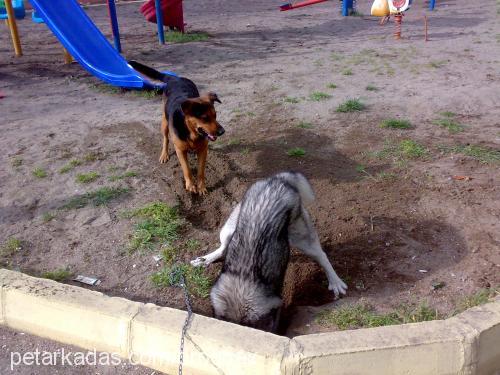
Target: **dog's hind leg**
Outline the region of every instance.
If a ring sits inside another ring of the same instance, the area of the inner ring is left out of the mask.
[[[191,265],[196,266],[206,266],[224,257],[227,248],[236,228],[241,204],[239,203],[233,210],[221,230],[220,235],[220,240],[221,244],[220,247],[205,256],[199,257],[191,261]]]
[[[346,293],[347,285],[338,277],[321,246],[317,233],[305,208],[301,207],[301,211],[298,217],[292,221],[289,227],[289,242],[292,247],[296,247],[300,251],[314,260],[322,267],[326,274],[329,284],[328,289],[334,292],[335,296]]]

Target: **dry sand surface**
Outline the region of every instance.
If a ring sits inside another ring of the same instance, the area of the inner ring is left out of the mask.
[[[152,258],[159,250],[127,252],[135,222],[121,213],[158,200],[178,207],[185,220],[180,239],[172,245],[180,250],[176,260],[183,263],[218,246],[218,229],[251,182],[287,168],[301,171],[310,179],[318,198],[310,208],[324,248],[338,273],[350,286],[346,297],[336,302],[326,288],[324,273],[310,260],[294,252],[284,290],[288,336],[334,329],[317,324],[313,317],[326,303],[329,309],[362,299],[382,312],[406,304],[425,303],[446,315],[452,312],[463,297],[500,284],[499,158],[500,116],[500,26],[496,2],[492,0],[438,0],[436,12],[428,13],[423,3],[417,0],[403,21],[403,40],[393,40],[394,22],[379,27],[378,20],[370,17],[340,17],[338,0],[287,12],[278,12],[279,1],[185,1],[187,29],[211,34],[207,41],[159,46],[155,34],[155,25],[146,23],[135,2],[118,6],[124,56],[158,68],[172,70],[195,81],[203,89],[217,92],[223,103],[217,105],[218,116],[227,133],[210,146],[207,171],[208,195],[201,198],[185,193],[178,161],[174,154],[167,165],[159,165],[161,98],[111,90],[76,64],[64,65],[61,47],[45,26],[32,23],[29,19],[18,22],[25,56],[15,59],[6,29],[0,35],[0,91],[6,96],[1,100],[0,243],[15,238],[21,240],[21,249],[1,256],[1,265],[35,275],[65,267],[72,273],[100,278],[102,284],[90,288],[114,295],[185,309],[182,291],[175,287],[155,289],[150,276],[164,266]],[[70,209],[60,209],[73,197],[105,187],[128,187],[128,193],[104,205]],[[106,7],[88,7],[88,14],[109,37],[109,26]],[[335,111],[340,104],[355,97],[366,105],[362,111],[343,113]],[[392,117],[410,121],[410,129],[380,128],[380,123]],[[193,296],[196,312],[212,315],[209,299]],[[96,172],[101,176],[89,184],[77,183],[76,174]],[[58,171],[73,158],[83,162],[65,174]],[[429,15],[429,42],[424,42],[423,17]],[[369,14],[370,2],[359,0],[359,12]],[[215,278],[221,265],[210,266],[204,273]],[[306,154],[300,157],[286,154],[292,148],[302,148]],[[32,171],[41,167],[48,175],[38,179]],[[110,177],[128,172],[136,175],[110,181]]]

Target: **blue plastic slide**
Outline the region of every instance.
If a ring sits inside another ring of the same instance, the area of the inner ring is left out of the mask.
[[[30,0],[39,17],[41,17],[46,24],[72,56],[88,71],[95,76],[108,83],[120,87],[142,89],[157,89],[163,86],[150,82],[145,79],[130,66],[127,62],[112,46],[75,0]]]

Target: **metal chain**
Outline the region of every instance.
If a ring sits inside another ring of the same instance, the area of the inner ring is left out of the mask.
[[[186,334],[190,321],[191,317],[193,313],[190,299],[185,280],[184,275],[181,274],[180,278],[181,278],[180,286],[183,290],[184,294],[185,302],[187,309],[187,313],[188,313],[183,326],[181,335],[180,350],[179,365],[178,374],[181,375],[183,374],[183,369],[184,347],[184,343]]]

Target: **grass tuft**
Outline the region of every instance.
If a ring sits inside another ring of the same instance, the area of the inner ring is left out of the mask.
[[[351,69],[346,69],[341,73],[346,76],[350,76],[354,74],[353,73]]]
[[[99,178],[101,176],[96,172],[88,172],[90,173],[77,174],[76,177],[76,182],[80,183],[84,183],[84,184],[93,182]]]
[[[327,88],[332,89],[336,89],[337,87],[337,85],[333,83],[331,83],[327,85]]]
[[[422,157],[426,155],[427,154],[427,150],[421,145],[413,140],[408,139],[400,142],[398,146],[398,150],[402,156],[410,159],[414,159]]]
[[[410,122],[408,120],[392,119],[386,119],[379,125],[383,128],[402,129],[409,129],[412,127]]]
[[[125,173],[118,175],[114,175],[109,177],[109,181],[115,181],[122,180],[128,178],[137,177],[138,175],[138,173],[134,171],[126,171]]]
[[[326,93],[322,92],[314,92],[309,96],[310,100],[315,101],[321,101],[326,100],[332,97],[332,96]]]
[[[72,275],[72,273],[68,270],[64,268],[62,268],[54,271],[50,271],[44,272],[41,275],[42,278],[44,278],[60,282],[63,281],[70,279]]]
[[[313,124],[309,122],[305,122],[304,121],[300,122],[297,126],[299,128],[304,129],[308,129],[313,128]]]
[[[0,248],[0,256],[10,256],[22,249],[22,241],[14,237],[10,237]]]
[[[495,164],[500,162],[500,149],[496,149],[477,145],[455,145],[457,146],[446,147],[448,146],[441,147],[441,150],[446,152],[457,153],[465,155],[477,160],[482,163],[487,164]]]
[[[85,207],[89,204],[93,204],[95,206],[99,206],[108,204],[112,200],[117,198],[129,192],[129,188],[119,188],[104,187],[94,191],[81,195],[76,196],[72,198],[65,204],[60,208],[65,209],[77,209]]]
[[[285,103],[296,104],[300,102],[300,99],[296,97],[285,97],[284,100]]]
[[[76,159],[71,159],[67,164],[62,167],[59,171],[60,174],[64,174],[72,170],[78,166],[79,166],[83,163],[80,160]]]
[[[303,148],[298,147],[288,150],[287,153],[288,155],[294,157],[301,157],[305,156],[306,152]]]
[[[366,88],[367,91],[372,91],[374,92],[379,91],[379,88],[373,85],[367,85]]]
[[[43,168],[37,167],[32,172],[33,176],[37,177],[35,178],[41,178],[39,179],[45,178],[49,175],[47,173]]]
[[[355,305],[346,305],[334,310],[325,310],[319,313],[315,320],[322,325],[334,325],[340,330],[373,327],[411,323],[441,319],[442,317],[437,310],[431,308],[424,304],[417,306],[403,306],[397,309],[387,313],[377,313],[372,306],[366,303],[360,303]]]
[[[363,103],[358,99],[349,99],[337,107],[336,112],[343,113],[353,112],[357,111],[361,111],[365,109],[366,107],[364,103]]]
[[[441,118],[443,119],[438,119],[433,121],[433,123],[441,127],[446,129],[451,133],[456,133],[464,131],[464,126],[462,125],[450,118]]]
[[[213,281],[210,277],[206,275],[205,270],[201,267],[193,267],[187,264],[177,264],[167,265],[161,270],[155,273],[151,276],[151,280],[156,287],[161,288],[175,286],[179,286],[181,283],[181,276],[184,276],[186,283],[189,292],[203,298],[208,298]]]
[[[142,219],[135,226],[134,232],[131,240],[129,244],[129,250],[133,251],[141,249],[151,249],[154,244],[159,242],[166,243],[172,242],[178,238],[178,233],[184,221],[178,216],[178,211],[175,207],[171,207],[162,202],[153,202],[141,208],[131,211],[125,215],[129,217],[136,217]]]
[[[209,34],[202,32],[198,32],[184,33],[176,31],[172,31],[165,34],[165,41],[168,43],[182,43],[195,42],[204,41],[210,38]]]
[[[445,112],[440,112],[439,114],[444,117],[451,118],[455,117],[457,115],[453,112],[449,111],[443,111]]]
[[[185,244],[187,249],[190,251],[194,251],[201,247],[201,242],[196,239],[188,239]]]
[[[46,223],[54,219],[56,216],[55,214],[50,212],[47,212],[42,215],[42,220],[45,224]]]
[[[484,304],[488,302],[492,298],[500,292],[494,288],[488,288],[486,289],[482,289],[475,293],[471,295],[464,297],[458,304],[454,314],[460,313],[470,308]]]

